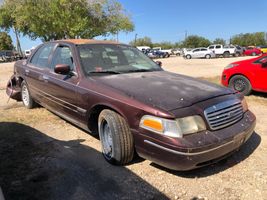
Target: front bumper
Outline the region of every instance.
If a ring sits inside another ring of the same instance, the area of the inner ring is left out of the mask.
[[[142,157],[167,168],[175,170],[183,171],[201,167],[211,164],[227,156],[236,150],[238,150],[240,146],[248,140],[254,131],[256,123],[256,119],[254,115],[249,110],[240,121],[226,128],[216,131],[207,131],[202,134],[206,134],[206,137],[215,137],[219,138],[216,143],[208,138],[202,137],[197,135],[202,133],[192,134],[191,139],[196,137],[200,145],[193,148],[191,146],[187,148],[183,146],[181,149],[178,145],[175,148],[173,144],[167,144],[157,139],[156,140],[142,133],[134,133],[135,140],[137,153]],[[193,144],[197,144],[195,140]],[[176,146],[178,141],[175,141]],[[178,139],[172,139],[175,140],[180,140]]]
[[[19,79],[17,79],[17,77],[13,75],[12,75],[7,84],[6,89],[6,94],[12,99],[14,99],[18,101],[21,101],[21,91],[20,84],[21,84]]]

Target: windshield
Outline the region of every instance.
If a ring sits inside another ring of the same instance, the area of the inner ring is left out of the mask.
[[[86,75],[90,75],[103,74],[105,75],[110,74],[128,73],[139,72],[154,71],[158,71],[162,70],[158,65],[136,48],[130,46],[118,44],[85,44],[81,45],[77,45],[81,62],[83,70]]]

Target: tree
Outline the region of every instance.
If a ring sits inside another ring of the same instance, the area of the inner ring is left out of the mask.
[[[0,28],[5,29],[3,30],[9,31],[11,28],[15,34],[16,38],[16,48],[19,54],[22,56],[22,52],[19,39],[19,33],[15,17],[16,15],[17,10],[19,9],[21,5],[19,0],[7,0],[1,5],[0,10]]]
[[[225,45],[226,43],[226,41],[224,39],[220,38],[216,38],[213,42],[213,44],[220,44]]]
[[[5,32],[0,32],[0,50],[13,50],[14,47],[13,46],[11,37]]]
[[[255,33],[250,33],[240,34],[236,35],[231,38],[231,42],[232,44],[236,44],[242,46],[256,46],[265,45],[266,43],[265,37],[265,33],[263,32],[257,32]]]
[[[152,47],[153,45],[151,39],[151,38],[144,36],[146,37],[141,38],[137,38],[136,40],[130,42],[129,44],[133,46],[147,46]]]
[[[14,23],[19,31],[33,39],[40,38],[44,41],[54,40],[68,38],[92,38],[101,35],[116,34],[120,31],[128,32],[133,30],[134,26],[129,17],[125,12],[121,4],[113,0],[35,0],[6,0],[2,7],[5,8],[5,4],[13,4],[16,9],[12,16],[14,19]]]
[[[161,47],[163,49],[170,49],[174,48],[174,44],[171,44],[173,43],[166,41],[164,41],[159,43],[155,43],[154,42],[153,47]]]
[[[67,38],[75,38],[79,37],[84,38],[92,38],[99,35],[116,34],[120,31],[133,31],[133,25],[128,16],[124,12],[122,6],[118,2],[105,0],[97,1],[75,0],[45,0],[47,1],[39,0],[27,0],[24,6],[28,13],[22,12],[20,17],[25,19],[20,24],[21,31],[34,39],[39,37],[46,41]]]
[[[212,43],[209,40],[203,37],[195,35],[190,35],[192,36],[189,36],[183,41],[182,46],[185,47],[190,48],[205,47],[209,46]]]

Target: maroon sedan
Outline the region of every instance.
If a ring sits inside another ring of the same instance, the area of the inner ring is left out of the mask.
[[[134,152],[143,157],[168,168],[178,170],[188,170],[206,165],[214,162],[237,150],[252,135],[255,125],[255,116],[248,109],[245,99],[233,90],[185,76],[167,72],[137,49],[130,46],[113,42],[89,40],[64,40],[45,43],[39,46],[27,60],[16,62],[13,76],[10,80],[7,87],[7,94],[13,98],[22,101],[26,108],[32,108],[39,104],[56,114],[89,132],[99,135],[102,146],[103,155],[108,162],[115,164],[127,164],[133,159]]]

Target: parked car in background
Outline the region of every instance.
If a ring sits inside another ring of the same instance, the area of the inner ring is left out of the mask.
[[[22,58],[18,53],[18,52],[10,50],[4,50],[0,51],[0,61],[5,62],[9,62],[16,61]]]
[[[136,48],[141,51],[143,51],[151,49],[149,46],[137,46]]]
[[[163,52],[158,50],[152,49],[148,49],[144,51],[143,51],[148,57],[153,58],[166,58],[171,56],[166,52]]]
[[[267,46],[259,46],[258,49],[260,49],[262,53],[267,53]]]
[[[247,47],[244,52],[243,54],[247,56],[254,56],[259,55],[263,52],[261,50],[255,47]]]
[[[185,54],[185,52],[190,51],[193,49],[191,48],[182,48],[181,51],[181,55],[184,56]]]
[[[28,58],[30,55],[32,51],[30,50],[25,50],[24,55],[25,53],[25,58]]]
[[[178,48],[174,48],[176,49],[172,49],[172,55],[181,56],[182,54],[182,50]]]
[[[111,41],[79,40],[71,40],[53,41],[40,45],[27,60],[15,62],[14,73],[7,86],[7,94],[12,98],[22,101],[26,108],[33,108],[37,103],[50,110],[54,113],[93,134],[99,135],[103,156],[109,163],[123,165],[132,161],[135,151],[140,156],[165,167],[176,170],[188,170],[205,166],[214,163],[239,149],[250,137],[254,131],[256,120],[255,115],[248,109],[245,98],[231,89],[189,77],[165,71],[154,62],[137,49],[130,46]]]
[[[267,56],[266,54],[262,55],[262,56],[246,60],[235,62],[230,64],[226,67],[225,68],[222,74],[221,81],[221,83],[225,86],[232,88],[237,91],[245,95],[249,95],[250,94],[252,90],[263,92],[267,92]]]
[[[234,46],[236,49],[235,57],[236,56],[242,56],[244,54],[245,48],[238,45],[234,45]]]
[[[224,58],[231,56],[229,55],[235,56],[236,54],[236,48],[232,45],[228,46],[224,46],[220,44],[215,44],[211,45],[207,48],[210,50],[214,52],[216,56],[219,56],[217,57],[221,56],[226,57]]]
[[[189,51],[185,51],[184,53],[184,57],[187,59],[196,58],[204,58],[208,59],[216,57],[215,56],[214,52],[206,48],[202,47],[198,48],[196,48]]]
[[[166,56],[164,57],[170,57],[168,56],[172,55],[172,49],[163,49],[160,47],[153,47],[153,50],[158,50],[158,51],[166,53]],[[167,54],[168,54],[168,55],[167,56]]]

